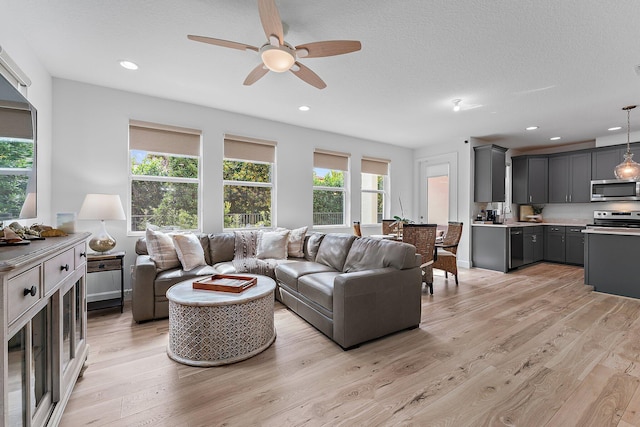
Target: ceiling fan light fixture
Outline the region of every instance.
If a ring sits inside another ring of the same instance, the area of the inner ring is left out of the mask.
[[[454,105],[453,107],[453,111],[455,112],[459,112],[461,108],[460,104],[461,100],[462,99],[455,99],[452,101]]]
[[[272,71],[281,73],[289,70],[295,62],[295,56],[290,48],[284,45],[282,46],[275,46],[268,44],[262,47],[260,51],[262,60],[265,66]]]

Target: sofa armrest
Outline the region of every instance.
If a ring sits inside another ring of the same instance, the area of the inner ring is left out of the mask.
[[[134,321],[139,322],[154,319],[154,309],[155,303],[154,284],[157,273],[155,262],[147,255],[138,255],[132,269],[131,277],[132,297],[132,313]]]
[[[400,270],[390,267],[341,274],[334,279],[333,305],[334,340],[344,348],[348,348],[366,341],[394,332],[409,328],[418,326],[421,319],[421,290],[422,286],[421,269],[417,267],[409,269]]]

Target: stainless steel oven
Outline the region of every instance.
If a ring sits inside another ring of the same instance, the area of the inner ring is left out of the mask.
[[[640,211],[624,211],[602,210],[595,210],[593,216],[593,224],[591,224],[587,227],[613,227],[636,228],[640,228]]]

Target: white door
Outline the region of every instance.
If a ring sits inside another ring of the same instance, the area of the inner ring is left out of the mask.
[[[445,225],[452,220],[457,220],[457,153],[452,153],[420,160],[420,166],[419,203],[420,215],[419,222],[432,224]]]

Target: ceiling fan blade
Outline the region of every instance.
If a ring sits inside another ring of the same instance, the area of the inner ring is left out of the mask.
[[[326,83],[314,72],[310,69],[299,62],[295,62],[295,65],[289,70],[302,80],[311,85],[319,89],[323,89],[326,87]]]
[[[191,35],[187,35],[188,39],[199,42],[230,48],[241,50],[252,50],[258,52],[259,50],[257,47],[241,43],[235,42],[219,39],[201,36]]]
[[[284,34],[282,22],[276,5],[274,0],[259,0],[258,5],[261,22],[267,38],[269,40],[271,36],[276,36],[278,39],[281,46],[284,42]]]
[[[269,70],[261,63],[255,68],[251,71],[243,83],[245,85],[251,85],[264,76]]]
[[[309,43],[297,46],[295,49],[299,57],[309,58],[318,57],[324,57],[345,54],[361,50],[361,42],[349,40],[335,40],[333,41],[325,41]],[[309,53],[306,54],[301,50],[305,50]]]

